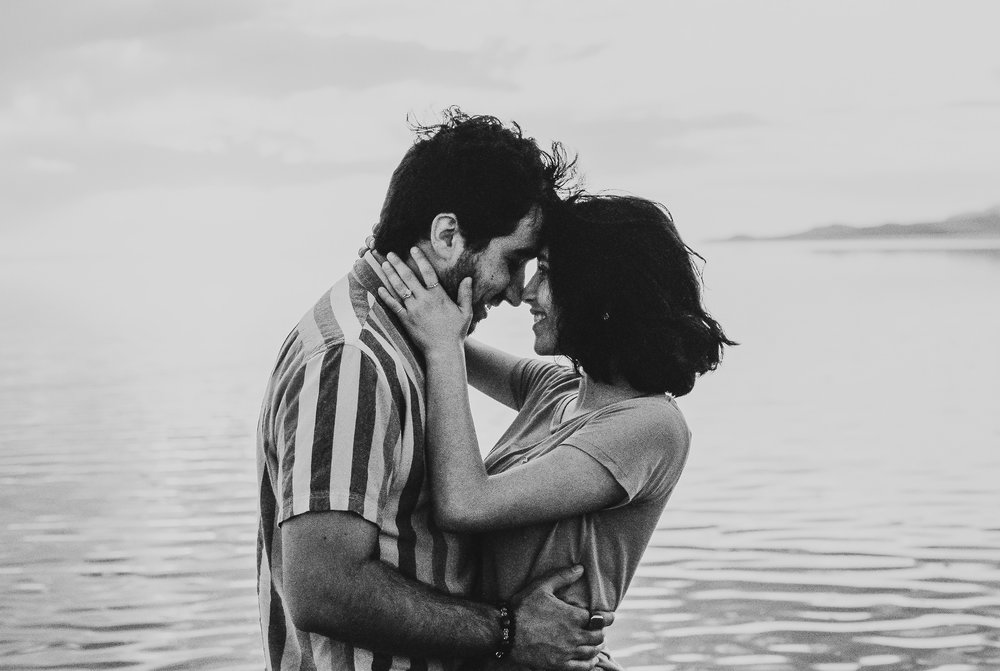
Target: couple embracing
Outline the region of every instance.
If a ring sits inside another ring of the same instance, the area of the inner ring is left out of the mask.
[[[517,127],[491,117],[470,117],[452,109],[441,124],[424,128],[393,174],[371,247],[296,325],[282,346],[265,394],[259,425],[257,454],[259,479],[258,594],[267,668],[345,670],[620,669],[605,649],[603,627],[610,624],[685,462],[691,435],[674,398],[690,391],[697,376],[716,367],[729,340],[703,307],[694,252],[681,240],[665,207],[640,198],[564,192],[573,167],[557,144],[545,153]],[[531,306],[536,354],[566,356],[573,367],[514,356],[467,337],[489,309],[503,301]],[[514,421],[483,462],[469,406],[468,383],[518,412]],[[538,270],[525,285],[525,264],[535,257]]]

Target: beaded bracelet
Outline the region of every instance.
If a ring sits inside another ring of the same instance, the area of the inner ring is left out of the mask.
[[[501,602],[497,604],[498,618],[500,629],[500,634],[497,648],[495,655],[497,659],[502,659],[504,656],[509,655],[513,647],[515,632],[515,623],[514,610],[505,602]]]

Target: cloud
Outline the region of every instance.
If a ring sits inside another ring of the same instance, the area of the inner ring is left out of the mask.
[[[958,108],[983,108],[987,109],[1000,107],[1000,100],[980,99],[982,100],[965,100],[951,103],[947,106]]]
[[[171,37],[165,50],[174,55],[170,62],[168,75],[177,83],[197,87],[208,85],[271,95],[311,89],[332,87],[349,90],[362,90],[408,80],[454,86],[474,85],[481,88],[508,88],[508,84],[493,74],[492,54],[431,49],[418,44],[344,35],[333,37],[296,32],[284,28],[264,27],[241,27],[227,30],[223,34]]]
[[[68,0],[5,0],[4,5],[4,19],[0,26],[0,61],[9,67],[13,63],[34,61],[39,57],[105,41],[142,39],[194,30],[204,30],[248,20],[259,13],[264,4],[261,0],[171,0],[167,2],[156,0],[90,0],[83,2]]]
[[[666,167],[692,165],[710,160],[711,152],[692,140],[698,134],[713,133],[715,143],[721,133],[754,130],[765,126],[769,123],[757,115],[736,112],[680,118],[665,116],[650,112],[632,112],[614,116],[606,116],[584,120],[562,119],[560,123],[565,144],[569,147],[579,147],[581,155],[580,165],[586,174],[587,164],[600,165],[603,171],[622,174],[653,171]]]
[[[513,85],[503,77],[504,68],[518,59],[518,52],[500,49],[481,50],[430,47],[411,41],[345,34],[321,34],[265,16],[255,17],[248,12],[206,14],[187,10],[187,3],[180,3],[177,17],[168,13],[161,22],[136,22],[134,12],[105,12],[111,27],[84,20],[79,33],[59,28],[73,19],[61,18],[54,26],[36,31],[32,21],[21,20],[22,31],[7,25],[0,33],[1,93],[31,93],[68,98],[68,102],[92,106],[112,104],[173,91],[237,92],[268,97],[327,87],[358,91],[404,81],[505,90]],[[160,8],[174,3],[153,3]]]
[[[20,142],[16,152],[7,152],[0,161],[0,179],[4,186],[0,215],[24,217],[72,202],[97,192],[137,189],[153,185],[164,188],[187,187],[223,187],[246,185],[268,188],[322,182],[348,176],[386,173],[386,163],[376,160],[359,160],[339,162],[330,160],[297,161],[247,145],[238,145],[221,148],[217,151],[190,152],[139,144],[79,138],[74,141],[62,140]]]
[[[765,13],[744,3],[648,3],[624,10],[597,2],[534,3],[518,0],[489,15],[470,3],[449,2],[433,7],[403,2],[367,3],[362,0],[87,0],[5,0],[0,28],[0,207],[38,208],[106,190],[187,188],[194,184],[231,184],[246,191],[273,184],[312,184],[348,173],[387,176],[410,139],[404,118],[408,111],[425,120],[447,104],[520,121],[529,135],[558,138],[580,154],[580,168],[596,187],[622,187],[683,206],[740,212],[761,205],[762,184],[798,219],[783,191],[811,189],[809,197],[825,204],[844,199],[836,177],[869,173],[875,189],[883,173],[932,164],[963,168],[963,179],[942,180],[930,193],[914,180],[927,201],[996,182],[993,110],[998,70],[990,36],[996,5],[926,8],[895,2],[862,11],[836,3],[809,12],[789,0]],[[872,198],[862,193],[844,206],[862,209]],[[812,206],[804,194],[798,207],[808,212]]]
[[[205,3],[200,0],[96,0],[86,3],[45,0],[13,0],[5,5],[0,40],[0,199],[8,210],[40,209],[102,190],[206,183],[251,184],[301,183],[387,167],[380,161],[391,147],[394,158],[400,147],[385,139],[391,132],[358,112],[367,104],[383,104],[388,90],[411,91],[463,90],[511,92],[506,67],[524,57],[502,44],[486,50],[460,46],[347,34],[351,27],[328,21],[316,31],[290,5],[236,0]],[[406,107],[395,110],[401,121]]]
[[[78,167],[74,164],[63,160],[36,156],[30,156],[26,162],[26,167],[28,172],[47,174],[63,174],[76,172]]]

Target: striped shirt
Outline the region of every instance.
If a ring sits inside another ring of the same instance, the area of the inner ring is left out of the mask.
[[[379,526],[378,557],[404,575],[456,596],[471,593],[476,563],[469,541],[439,529],[432,518],[429,484],[426,474],[424,373],[421,361],[393,315],[376,299],[375,292],[384,279],[370,252],[308,312],[285,340],[265,393],[258,429],[257,454],[260,514],[257,549],[258,597],[267,668],[279,671],[304,669],[370,671],[405,669],[443,671],[457,667],[457,660],[406,658],[369,650],[295,628],[285,602],[279,525],[290,517],[312,511],[350,511]]]

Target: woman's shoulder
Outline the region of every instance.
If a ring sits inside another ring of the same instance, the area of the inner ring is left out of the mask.
[[[661,435],[665,437],[687,438],[691,434],[682,412],[675,399],[666,394],[654,394],[652,395],[640,396],[607,406],[598,415],[604,415],[605,421],[618,425],[628,426],[652,435]]]
[[[516,386],[520,387],[526,397],[531,394],[555,394],[564,393],[578,388],[580,380],[580,375],[570,367],[554,362],[548,362],[531,358],[523,358],[516,364],[512,374]]]
[[[686,461],[690,443],[691,433],[678,406],[672,398],[660,395],[639,397],[608,406],[592,417],[568,442],[588,452],[610,469],[629,494],[630,500],[638,496],[661,495],[669,493]]]

